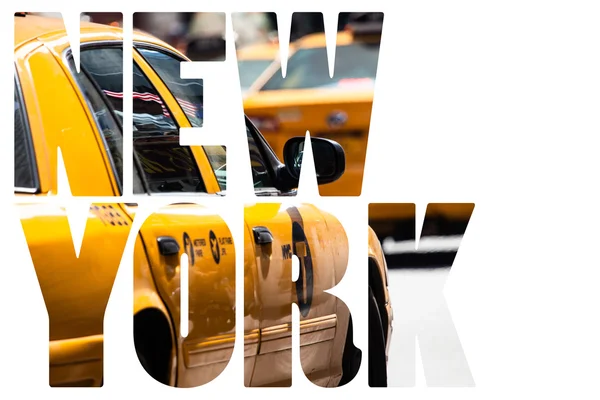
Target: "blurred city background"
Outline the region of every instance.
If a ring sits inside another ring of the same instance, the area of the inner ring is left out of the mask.
[[[226,13],[154,12],[147,13],[134,13],[133,18],[133,25],[134,29],[145,31],[163,40],[184,53],[193,61],[225,60],[225,43]],[[277,43],[277,20],[275,12],[241,12],[232,14],[235,30],[236,48],[240,49],[244,47],[260,43]],[[294,13],[290,41],[294,41],[308,34],[324,32],[324,25],[321,13]],[[116,26],[122,26],[122,13],[95,13],[82,13],[81,20]],[[348,21],[349,13],[342,13],[338,25],[338,30],[343,30]],[[59,17],[61,13],[39,13],[31,12],[35,14]]]
[[[390,348],[388,368],[388,387],[413,387],[418,375],[423,374],[428,386],[473,386],[474,382],[448,306],[443,295],[443,291],[475,206],[471,203],[430,203],[427,207],[418,244],[416,238],[416,218],[416,206],[410,203],[370,203],[369,208],[369,223],[381,241],[388,266],[388,285],[394,311],[394,330]],[[423,368],[417,372],[415,358],[420,356]]]

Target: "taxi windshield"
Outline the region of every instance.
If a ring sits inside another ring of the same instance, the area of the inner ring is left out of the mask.
[[[372,86],[376,77],[379,49],[379,43],[369,43],[357,42],[349,45],[339,46],[336,49],[334,78],[330,78],[327,60],[327,52],[326,47],[300,49],[293,54],[288,61],[286,79],[282,78],[280,69],[272,76],[260,90],[265,91],[271,90],[339,88],[361,84]]]
[[[238,65],[240,84],[242,90],[247,90],[254,82],[265,70],[272,62],[272,60],[238,60]]]

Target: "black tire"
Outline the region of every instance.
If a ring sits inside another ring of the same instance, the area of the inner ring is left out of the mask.
[[[166,382],[161,382],[161,377],[157,375],[155,366],[152,364],[146,355],[148,352],[152,352],[148,345],[136,347],[136,352],[140,363],[144,369],[151,377],[160,382],[164,384]]]
[[[387,372],[386,349],[384,335],[384,328],[382,323],[380,311],[374,294],[370,286],[369,289],[369,363],[368,367],[369,373],[369,387],[387,387]]]
[[[353,329],[352,318],[350,315],[349,321],[343,356],[342,365],[343,374],[338,386],[342,386],[353,380],[360,368],[362,359],[362,351],[355,346],[353,342]]]
[[[146,372],[147,371],[150,375],[153,370],[154,370],[152,366],[148,360],[143,352],[138,351],[137,354],[140,363]],[[156,379],[156,377],[151,375],[152,377]]]
[[[156,309],[148,309],[140,312],[134,316],[134,343],[139,362],[148,374],[157,381],[165,385],[169,386],[170,371],[170,361],[172,345],[170,328],[166,319],[160,311]]]

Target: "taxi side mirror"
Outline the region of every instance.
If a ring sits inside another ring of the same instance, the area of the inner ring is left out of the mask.
[[[345,171],[345,154],[343,149],[339,143],[328,139],[310,137],[318,184],[321,185],[331,183],[339,179]],[[295,180],[299,180],[306,137],[293,137],[285,143],[283,152],[285,165],[288,172]]]

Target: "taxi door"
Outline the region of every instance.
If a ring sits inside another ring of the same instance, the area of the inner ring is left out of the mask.
[[[275,203],[262,203],[245,207],[246,241],[250,246],[246,251],[253,251],[253,258],[246,257],[247,268],[252,269],[256,278],[254,301],[259,309],[260,331],[260,344],[250,386],[291,386],[291,344],[291,303],[297,303],[300,311],[300,356],[305,375],[314,383],[320,386],[327,386],[331,376],[331,363],[337,323],[336,308],[336,297],[322,292],[335,285],[335,272],[333,254],[327,244],[327,226],[318,209],[311,205],[291,205]],[[299,268],[297,282],[292,281],[292,259],[298,257]]]
[[[223,219],[206,208],[195,204],[173,204],[155,211],[142,225],[140,231],[157,289],[172,318],[177,346],[177,387],[195,387],[209,382],[218,376],[225,369],[232,355],[235,339],[235,249],[230,230]],[[181,269],[185,267],[181,262],[182,254],[187,254],[188,284],[188,333],[181,332],[181,320],[186,317],[181,315]],[[129,215],[135,215],[137,206],[126,205]]]

